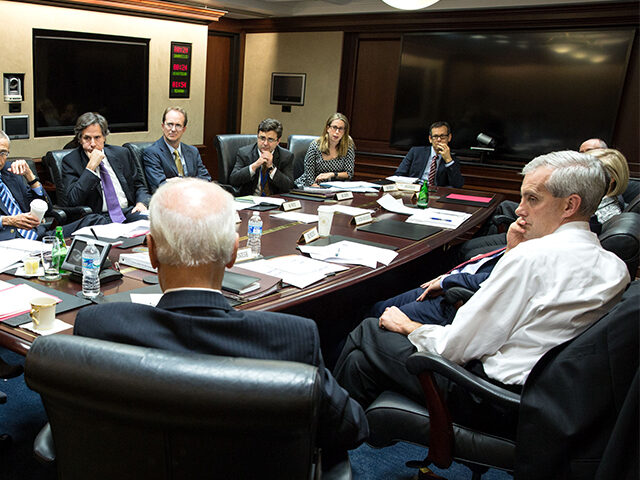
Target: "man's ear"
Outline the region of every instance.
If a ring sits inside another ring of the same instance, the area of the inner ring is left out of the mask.
[[[576,194],[571,194],[566,200],[565,208],[563,214],[563,218],[570,218],[576,215],[581,205],[582,201],[580,196]]]
[[[226,268],[231,268],[234,264],[236,259],[237,253],[239,246],[239,237],[236,233],[236,237],[231,258],[229,262],[226,266]]]
[[[150,232],[146,237],[148,249],[150,260],[152,267],[157,269],[159,265],[156,248],[155,242]]]

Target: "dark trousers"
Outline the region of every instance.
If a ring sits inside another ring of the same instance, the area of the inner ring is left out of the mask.
[[[89,214],[76,221],[67,224],[62,226],[64,239],[70,237],[72,233],[79,229],[84,227],[109,223],[102,215],[98,214]],[[46,232],[46,235],[54,235],[56,231],[52,230]]]
[[[417,377],[408,372],[405,365],[407,358],[417,350],[405,335],[380,329],[377,318],[367,318],[350,333],[334,370],[334,376],[353,398],[366,408],[386,389],[401,393],[421,404],[425,404],[424,395]],[[489,403],[474,395],[469,394],[451,381],[435,373],[434,379],[439,389],[445,396],[453,421],[459,424],[514,439],[517,422],[517,412],[508,412]],[[487,378],[480,361],[474,361],[465,366],[475,374],[500,386],[513,390],[515,389]]]
[[[424,292],[423,288],[418,287],[386,300],[378,302],[373,306],[370,315],[379,318],[387,307],[396,306],[413,321],[425,324],[436,324],[443,325],[450,324],[455,316],[456,310],[454,306],[443,301],[443,296],[428,298],[419,302],[415,300]]]

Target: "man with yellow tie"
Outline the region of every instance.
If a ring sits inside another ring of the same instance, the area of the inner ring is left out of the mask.
[[[161,126],[163,133],[162,137],[144,150],[143,157],[145,172],[150,189],[152,193],[163,183],[168,179],[176,177],[195,177],[211,181],[211,177],[203,163],[197,148],[180,142],[187,128],[187,112],[180,107],[174,106],[166,109],[163,115]]]

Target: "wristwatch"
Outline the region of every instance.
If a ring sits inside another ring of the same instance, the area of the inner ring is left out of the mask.
[[[39,181],[37,177],[36,177],[31,181],[27,182],[29,186],[31,186],[38,182]]]
[[[333,172],[334,178],[336,178],[337,180],[339,173],[337,172]]]

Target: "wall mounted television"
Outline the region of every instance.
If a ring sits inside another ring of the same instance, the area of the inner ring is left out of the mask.
[[[148,124],[149,57],[149,39],[51,30],[33,29],[33,52],[35,137],[71,135],[78,116],[88,111],[98,111],[108,120],[110,132],[146,131]]]
[[[271,83],[270,104],[295,105],[302,106],[304,103],[306,80],[306,73],[277,73],[272,73]]]
[[[476,138],[480,132],[495,138],[497,144],[494,156],[500,160],[524,162],[537,155],[563,149],[576,149],[583,140],[595,136],[611,142],[636,30],[632,28],[599,29],[425,33],[403,34],[400,72],[397,86],[391,140],[392,147],[404,148],[427,143],[427,127],[435,120],[447,120],[453,126],[452,148],[463,157],[478,157],[480,153],[470,148],[478,145]]]

